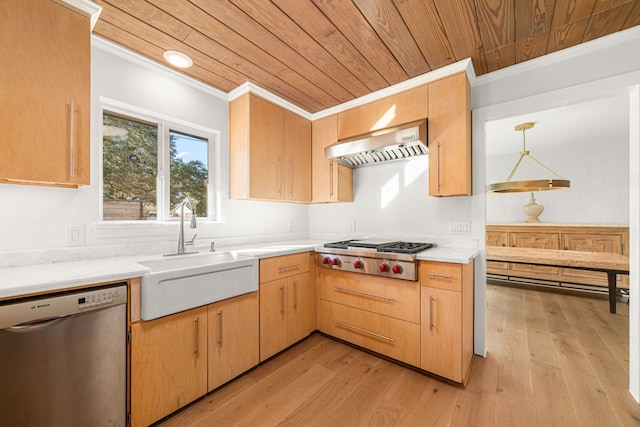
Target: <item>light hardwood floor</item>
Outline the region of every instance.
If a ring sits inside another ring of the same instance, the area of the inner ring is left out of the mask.
[[[162,422],[162,427],[181,426],[520,426],[640,426],[640,407],[628,392],[628,304],[618,303],[616,316],[609,313],[607,300],[492,285],[487,287],[487,358],[476,357],[468,385],[464,388],[444,382],[316,334]]]

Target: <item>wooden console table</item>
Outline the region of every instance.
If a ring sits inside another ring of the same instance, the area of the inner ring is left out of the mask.
[[[602,252],[589,252],[566,250],[540,249],[515,247],[486,246],[486,261],[496,261],[520,264],[531,264],[554,267],[570,268],[591,271],[605,272],[607,275],[610,313],[616,313],[616,274],[629,274],[629,257],[617,254]]]

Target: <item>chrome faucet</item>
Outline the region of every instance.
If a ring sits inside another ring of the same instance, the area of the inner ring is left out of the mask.
[[[181,255],[192,254],[197,253],[197,251],[188,252],[184,249],[186,245],[194,245],[196,236],[195,234],[190,241],[185,243],[184,234],[184,208],[186,204],[192,211],[191,215],[190,228],[194,229],[197,227],[196,220],[196,216],[195,203],[192,198],[186,197],[176,208],[174,212],[180,209],[180,224],[178,242],[178,246],[177,253],[165,254],[165,256]]]

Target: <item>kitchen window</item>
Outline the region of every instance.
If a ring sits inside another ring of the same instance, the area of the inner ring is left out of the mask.
[[[216,219],[215,162],[215,142],[218,134],[201,127],[150,114],[137,114],[119,109],[104,108],[102,130],[102,221],[165,221],[179,217],[178,205],[187,196],[195,201],[197,218],[212,220]],[[191,210],[187,209],[190,216]]]

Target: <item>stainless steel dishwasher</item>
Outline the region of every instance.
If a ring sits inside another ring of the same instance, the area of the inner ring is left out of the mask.
[[[0,426],[125,426],[127,407],[127,332],[126,313],[127,291],[126,283],[0,302]]]

